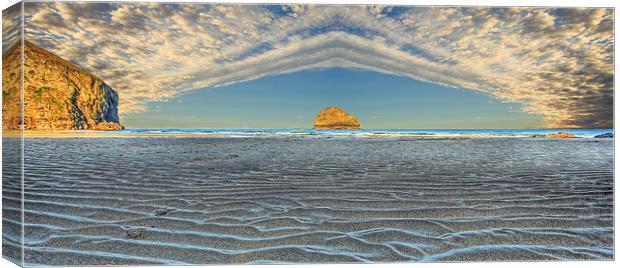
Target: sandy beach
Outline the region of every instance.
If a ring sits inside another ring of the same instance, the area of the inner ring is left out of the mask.
[[[24,227],[25,261],[27,265],[187,264],[256,263],[292,263],[538,260],[607,260],[613,258],[613,139],[533,139],[495,138],[464,139],[370,138],[271,138],[267,137],[233,138],[184,135],[181,140],[170,136],[98,136],[87,139],[56,135],[52,138],[40,136],[25,138]],[[3,164],[5,168],[3,195],[3,251],[19,252],[20,184],[13,156],[19,155],[19,139],[5,137]]]

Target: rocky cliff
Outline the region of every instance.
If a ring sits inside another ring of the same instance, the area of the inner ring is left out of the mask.
[[[26,41],[24,48],[24,129],[33,130],[76,130],[81,129],[104,130],[118,130],[124,127],[119,123],[118,110],[118,94],[100,79],[75,65],[31,43]],[[7,51],[2,58],[3,79],[2,83],[3,91],[3,129],[19,129],[20,121],[20,101],[21,97],[20,76],[20,57],[21,45],[17,44]]]
[[[614,134],[612,133],[605,133],[603,134],[602,134],[594,136],[594,138],[614,138]]]
[[[563,132],[558,132],[560,133],[544,134],[539,134],[531,135],[528,137],[533,138],[575,138],[576,136],[575,134]]]
[[[345,112],[337,107],[328,107],[320,112],[315,119],[313,129],[360,129],[360,124],[358,118]]]

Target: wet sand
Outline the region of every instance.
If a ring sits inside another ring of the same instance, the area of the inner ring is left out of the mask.
[[[360,138],[234,138],[149,136],[84,138],[25,138],[24,231],[26,265],[178,264],[455,261],[613,259],[613,139],[552,139],[482,138],[478,139]],[[19,252],[20,187],[17,170],[10,170],[19,139],[4,139],[5,170],[3,196],[3,253]]]

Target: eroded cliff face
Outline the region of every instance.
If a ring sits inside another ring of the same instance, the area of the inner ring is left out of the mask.
[[[102,130],[119,130],[124,128],[119,122],[118,111],[118,94],[99,78],[47,51],[29,42],[25,42],[24,55],[24,130],[77,130],[81,129]],[[3,67],[3,129],[19,129],[20,121],[20,95],[20,53],[21,47],[18,43],[3,55],[2,63]]]
[[[544,134],[539,134],[531,135],[528,137],[533,138],[575,138],[576,136],[575,134],[564,132],[558,132],[560,133]]]
[[[331,106],[325,109],[320,112],[315,119],[313,129],[360,129],[360,124],[358,118],[345,112],[339,108]]]

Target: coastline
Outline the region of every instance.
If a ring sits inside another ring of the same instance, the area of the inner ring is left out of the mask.
[[[208,138],[329,138],[366,138],[370,139],[389,138],[441,139],[490,139],[494,138],[535,139],[542,139],[539,137],[533,137],[529,134],[504,134],[498,133],[490,134],[476,133],[478,134],[466,133],[408,133],[386,132],[377,132],[373,130],[366,131],[362,130],[354,132],[342,132],[337,130],[334,132],[324,131],[320,132],[312,131],[272,131],[266,130],[246,131],[240,128],[239,131],[190,131],[184,132],[174,131],[170,132],[156,131],[135,132],[129,131],[107,131],[85,130],[59,130],[55,131],[35,130],[30,130],[22,132],[18,131],[2,131],[2,138],[95,138],[118,137],[164,137],[187,138],[195,138],[199,137]],[[544,139],[573,139],[594,138],[590,136],[578,136],[567,138],[541,138]]]

